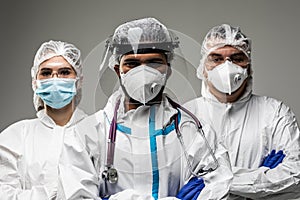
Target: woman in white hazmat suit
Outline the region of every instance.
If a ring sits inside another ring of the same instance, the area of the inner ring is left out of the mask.
[[[37,112],[37,118],[24,120],[14,123],[4,130],[0,135],[0,200],[42,200],[55,199],[57,193],[58,175],[58,162],[60,155],[64,138],[73,134],[76,123],[83,119],[87,115],[81,110],[76,108],[81,98],[82,64],[81,66],[80,51],[74,45],[64,42],[50,40],[42,44],[36,53],[31,71],[32,77],[32,87],[34,91],[34,105]]]
[[[295,116],[291,110],[282,102],[272,98],[264,96],[259,96],[252,94],[251,44],[251,40],[243,34],[238,27],[233,27],[227,24],[214,27],[208,32],[203,42],[201,52],[202,57],[199,66],[197,75],[202,81],[202,97],[192,100],[184,105],[189,109],[198,117],[210,122],[226,148],[228,149],[234,175],[233,183],[230,190],[232,199],[300,199],[300,145],[299,128]]]
[[[95,199],[99,198],[120,199],[174,199],[180,189],[192,176],[191,172],[207,172],[198,177],[204,180],[203,184],[195,185],[201,187],[196,194],[187,199],[226,199],[232,177],[227,151],[216,141],[214,131],[207,125],[203,123],[204,137],[198,132],[193,120],[181,110],[173,107],[167,97],[163,92],[167,78],[171,75],[172,58],[174,54],[174,48],[179,45],[170,34],[166,27],[154,18],[144,18],[125,23],[118,27],[108,44],[107,53],[104,57],[101,67],[109,66],[114,69],[120,79],[120,88],[111,95],[104,109],[88,117],[79,124],[79,139],[77,143],[73,142],[65,145],[60,165],[60,170],[62,177],[62,195],[64,199]],[[182,136],[179,140],[176,132],[176,120]],[[189,168],[184,153],[186,153],[191,166]],[[183,139],[184,149],[179,141]],[[84,164],[78,160],[85,160]],[[115,127],[115,135],[112,134]]]

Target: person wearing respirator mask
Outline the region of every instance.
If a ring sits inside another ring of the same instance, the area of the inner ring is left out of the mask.
[[[11,125],[0,134],[0,193],[1,199],[6,200],[12,200],[16,199],[31,200],[56,199],[59,175],[58,166],[62,146],[65,136],[74,134],[75,130],[75,125],[87,115],[81,110],[77,106],[81,98],[82,69],[80,54],[80,50],[73,45],[65,42],[50,40],[42,44],[36,53],[31,71],[32,79],[32,87],[34,91],[33,105],[37,111],[37,119],[22,120]]]
[[[72,146],[66,146],[64,156],[69,157],[75,157],[85,161],[89,159],[93,162],[79,163],[75,161],[61,163],[60,171],[63,177],[73,177],[62,179],[63,196],[67,199],[100,199],[167,199],[221,199],[226,198],[232,177],[227,153],[221,145],[217,144],[214,131],[210,127],[203,123],[204,136],[198,133],[192,119],[179,108],[174,108],[171,104],[172,102],[163,91],[170,76],[175,54],[174,49],[179,48],[180,40],[176,39],[175,34],[154,18],[143,18],[122,24],[116,29],[113,36],[108,40],[100,69],[100,75],[108,67],[116,72],[121,87],[110,96],[104,109],[99,111],[85,119],[80,125],[80,141]],[[193,170],[196,173],[200,171],[205,172],[191,179]],[[177,135],[176,125],[180,128],[182,137]],[[184,151],[188,157],[188,163],[185,158]],[[181,142],[185,144],[186,148],[182,148]],[[67,167],[73,166],[72,171]],[[187,186],[182,186],[187,182]]]
[[[237,27],[233,27],[227,24],[214,27],[208,32],[203,42],[201,52],[202,57],[197,72],[198,78],[202,79],[202,97],[187,102],[184,106],[189,109],[198,117],[203,119],[211,124],[216,131],[220,140],[229,151],[230,159],[234,173],[234,177],[230,192],[231,192],[230,199],[298,199],[300,196],[299,184],[300,180],[300,148],[299,128],[294,114],[288,107],[281,102],[270,97],[260,96],[252,94],[251,40]]]

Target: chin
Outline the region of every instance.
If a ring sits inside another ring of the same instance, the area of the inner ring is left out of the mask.
[[[219,101],[222,103],[230,103],[234,102],[238,99],[240,95],[240,91],[238,90],[230,94],[228,93],[224,93],[219,91],[215,89],[214,89],[213,93],[211,90],[211,92],[218,100]]]

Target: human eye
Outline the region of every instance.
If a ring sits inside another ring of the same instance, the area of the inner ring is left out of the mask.
[[[52,70],[48,69],[42,69],[39,73],[38,75],[42,77],[50,77],[52,73]]]
[[[236,54],[238,55],[233,55],[231,58],[231,60],[235,63],[244,63],[248,61],[248,59],[245,55],[241,54]]]
[[[140,65],[140,62],[134,61],[125,61],[123,64],[123,66],[130,68],[132,68],[136,67]]]
[[[152,63],[147,63],[148,66],[154,68],[158,68],[162,66],[163,65],[165,64],[162,62],[150,62]]]
[[[163,66],[161,65],[165,65],[167,64],[163,61],[165,60],[163,60],[159,58],[160,59],[152,59],[148,61],[147,62],[147,66],[154,68],[157,68]]]
[[[222,56],[212,55],[214,56],[209,56],[208,60],[211,62],[215,63],[219,63],[224,61],[224,58]]]
[[[63,76],[67,76],[71,74],[72,74],[72,69],[66,68],[62,68],[58,70],[58,74]]]

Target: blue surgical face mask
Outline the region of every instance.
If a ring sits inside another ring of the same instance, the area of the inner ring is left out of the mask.
[[[53,108],[58,109],[59,109],[67,105],[71,102],[73,98],[76,94],[76,79],[64,78],[49,78],[51,79],[36,80],[37,86],[37,88],[35,92],[44,102],[44,103]]]

